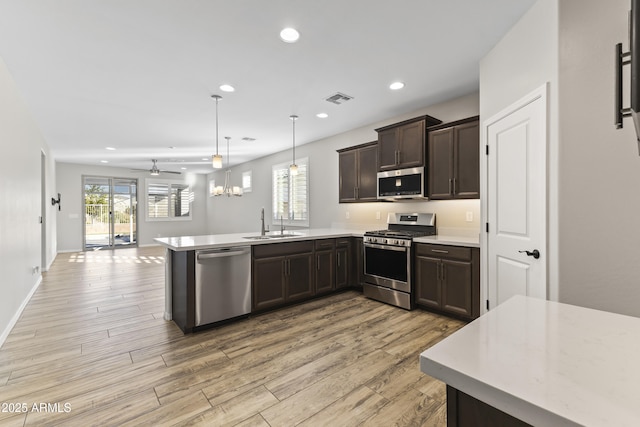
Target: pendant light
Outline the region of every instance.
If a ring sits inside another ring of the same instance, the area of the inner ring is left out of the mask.
[[[215,187],[214,192],[214,196],[226,195],[227,197],[234,196],[242,196],[242,188],[238,186],[230,186],[231,176],[231,171],[229,167],[229,143],[230,137],[224,137],[227,141],[227,169],[225,172],[225,178],[224,187],[219,186]]]
[[[293,142],[292,147],[293,159],[292,163],[289,168],[289,170],[290,174],[294,176],[298,174],[298,167],[295,161],[295,122],[298,118],[298,116],[296,115],[292,115],[289,117],[292,121],[293,131]]]
[[[211,97],[215,99],[216,103],[216,154],[212,156],[212,166],[214,169],[218,169],[222,168],[222,156],[218,152],[218,102],[222,97],[219,95],[212,95]]]

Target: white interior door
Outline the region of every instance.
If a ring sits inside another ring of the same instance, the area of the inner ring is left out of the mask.
[[[547,248],[546,195],[547,101],[546,87],[539,90],[487,121],[484,125],[488,148],[487,164],[488,276],[488,291],[489,307],[493,308],[515,295],[524,295],[547,299],[547,273],[546,268]]]

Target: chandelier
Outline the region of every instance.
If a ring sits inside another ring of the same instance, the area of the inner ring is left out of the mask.
[[[229,167],[229,143],[230,137],[224,137],[227,141],[227,168],[225,172],[225,177],[224,186],[216,186],[214,189],[214,196],[218,196],[225,195],[228,197],[235,196],[242,196],[243,191],[241,187],[237,186],[230,186],[231,176],[231,171]]]

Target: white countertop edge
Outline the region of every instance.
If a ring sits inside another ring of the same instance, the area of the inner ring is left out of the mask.
[[[479,236],[473,237],[460,236],[442,235],[435,235],[433,236],[426,236],[413,239],[414,243],[420,243],[435,244],[457,246],[480,248]]]
[[[327,238],[354,237],[362,237],[364,232],[353,230],[315,229],[309,229],[305,230],[288,230],[286,231],[299,233],[301,235],[282,238],[262,239],[247,239],[246,236],[258,236],[260,232],[253,232],[209,235],[183,236],[154,238],[155,241],[161,245],[175,251],[183,251],[229,247],[252,246],[257,245],[320,239]]]
[[[208,249],[227,247],[252,246],[257,245],[320,239],[327,238],[354,237],[363,237],[364,231],[360,230],[323,228],[315,229],[287,230],[301,234],[297,236],[283,238],[263,239],[246,239],[245,236],[258,236],[260,232],[253,232],[207,235],[183,236],[153,238],[155,242],[174,251],[182,251]],[[413,239],[415,243],[424,243],[470,247],[479,247],[479,238],[458,236],[437,235]]]
[[[581,426],[582,424],[574,422],[531,403],[460,372],[449,368],[439,363],[429,359],[423,354],[427,351],[420,355],[420,370],[452,387],[529,424],[542,427]]]

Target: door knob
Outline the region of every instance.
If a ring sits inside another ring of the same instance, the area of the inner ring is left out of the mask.
[[[519,251],[517,252],[522,253],[526,253],[527,256],[531,256],[536,259],[539,259],[540,257],[540,252],[536,249],[532,251],[525,251],[527,250]]]

